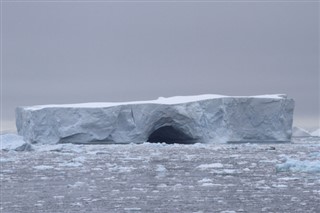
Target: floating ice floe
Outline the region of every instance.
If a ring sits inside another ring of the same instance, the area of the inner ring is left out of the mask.
[[[0,137],[0,149],[6,151],[31,151],[33,150],[33,146],[30,144],[24,141],[22,136],[17,135],[17,134],[10,133],[8,134],[1,134]]]
[[[285,162],[281,164],[276,165],[276,171],[279,172],[289,172],[287,171],[296,172],[317,173],[319,173],[320,171],[320,160],[311,160],[313,161],[307,160],[299,160],[288,158],[287,158]]]
[[[203,170],[215,168],[222,168],[224,167],[223,164],[219,163],[213,163],[211,164],[202,164],[197,167],[198,168],[201,170]]]

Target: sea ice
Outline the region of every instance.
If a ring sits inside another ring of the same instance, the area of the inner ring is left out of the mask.
[[[202,164],[197,167],[198,168],[201,170],[203,170],[215,168],[223,168],[223,164],[219,163],[214,163],[210,164]]]

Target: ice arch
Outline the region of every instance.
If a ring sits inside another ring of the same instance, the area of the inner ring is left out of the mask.
[[[176,143],[185,144],[189,144],[194,143],[197,141],[196,140],[186,134],[182,131],[172,126],[165,126],[161,127],[152,132],[148,138],[147,142],[162,142],[170,144]]]

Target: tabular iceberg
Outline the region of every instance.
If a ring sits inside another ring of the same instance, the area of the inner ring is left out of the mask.
[[[294,101],[285,95],[240,96],[200,95],[198,96],[182,96],[167,98],[161,98],[151,101],[146,101],[119,103],[96,103],[61,105],[44,105],[28,107],[17,107],[16,112],[16,122],[18,133],[23,136],[26,141],[33,143],[51,144],[60,143],[138,143],[147,142],[188,143],[200,142],[205,143],[230,142],[276,142],[291,141]]]

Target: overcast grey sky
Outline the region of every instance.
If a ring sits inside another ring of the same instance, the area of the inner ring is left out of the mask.
[[[249,2],[167,2],[139,2],[135,1],[117,2],[46,2],[40,0],[31,2],[23,1],[18,2],[6,1],[2,2],[2,116],[3,128],[12,128],[15,106],[60,103],[124,101],[154,99],[159,96],[192,95],[211,93],[229,95],[252,95],[276,93],[285,93],[296,100],[295,124],[307,128],[319,127],[320,90],[319,85],[319,2],[263,2],[259,1]]]

